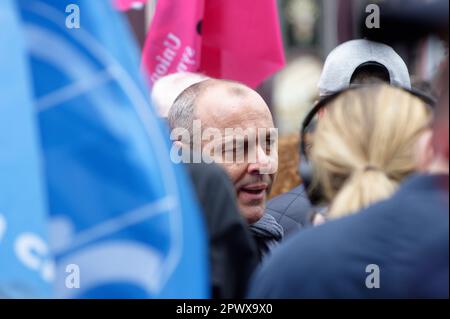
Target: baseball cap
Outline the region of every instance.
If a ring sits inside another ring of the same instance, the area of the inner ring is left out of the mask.
[[[340,45],[330,52],[325,62],[323,70],[318,84],[320,96],[326,96],[340,91],[350,86],[352,76],[359,67],[368,63],[378,64],[387,69],[389,76],[390,84],[408,89],[412,89],[408,69],[401,57],[389,46],[382,43],[361,39],[346,42]]]

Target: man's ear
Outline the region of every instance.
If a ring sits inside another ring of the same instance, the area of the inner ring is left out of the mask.
[[[422,172],[427,172],[430,168],[433,163],[434,157],[435,157],[433,145],[433,133],[431,129],[427,129],[426,131],[422,133],[416,143],[415,150],[415,155],[417,171]]]

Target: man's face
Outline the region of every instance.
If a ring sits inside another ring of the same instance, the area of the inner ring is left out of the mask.
[[[199,97],[196,104],[196,118],[201,120],[203,130],[213,128],[221,132],[221,139],[212,139],[215,147],[220,146],[221,154],[214,153],[213,158],[222,165],[230,177],[235,187],[239,207],[243,215],[250,224],[259,220],[264,214],[266,200],[271,188],[278,166],[277,141],[277,135],[269,109],[263,99],[255,92],[243,86],[244,94],[234,94],[230,89],[234,84],[224,83],[210,88]],[[203,147],[208,144],[208,140],[203,142]]]

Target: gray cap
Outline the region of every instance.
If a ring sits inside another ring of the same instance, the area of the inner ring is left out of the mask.
[[[411,89],[411,84],[408,70],[406,65],[402,59],[390,46],[380,43],[362,39],[347,41],[340,45],[330,52],[325,62],[323,70],[318,84],[320,96],[325,96],[337,92],[350,86],[351,77],[357,68],[363,64],[369,62],[375,62],[381,64],[388,70],[391,84],[403,87],[404,88]]]

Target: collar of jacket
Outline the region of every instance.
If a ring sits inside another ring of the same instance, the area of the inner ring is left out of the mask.
[[[269,214],[265,213],[261,219],[255,223],[250,225],[250,228],[257,236],[267,238],[272,238],[279,241],[283,238],[284,232],[282,226],[276,221],[274,217]]]

